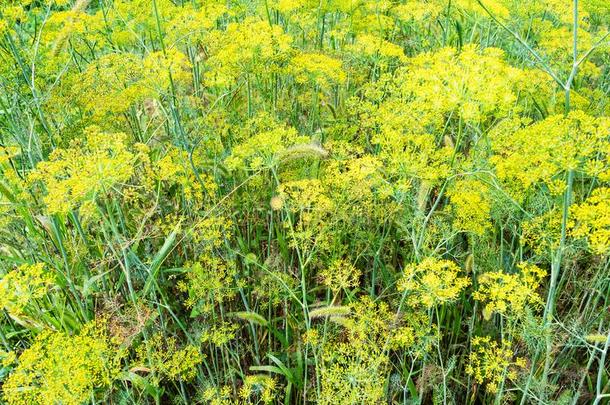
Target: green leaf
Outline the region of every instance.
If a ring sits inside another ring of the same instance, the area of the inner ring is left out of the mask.
[[[149,276],[146,282],[143,290],[142,295],[145,296],[149,293],[151,288],[156,284],[156,277],[159,270],[162,264],[166,258],[174,244],[177,232],[175,228],[166,239],[162,247],[157,253],[153,259],[149,271]]]

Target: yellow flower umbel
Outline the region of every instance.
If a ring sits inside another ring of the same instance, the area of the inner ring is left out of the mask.
[[[453,211],[454,222],[453,226],[455,230],[470,232],[477,235],[483,235],[487,229],[491,227],[490,219],[491,203],[491,197],[489,193],[489,187],[481,181],[470,179],[465,179],[457,182],[451,187],[448,193]]]
[[[548,79],[541,74],[512,67],[505,60],[503,51],[491,47],[481,51],[471,44],[461,49],[443,48],[433,52],[426,52],[405,60],[404,65],[395,71],[381,76],[379,80],[364,86],[364,100],[355,103],[362,125],[371,132],[371,142],[379,147],[379,156],[384,162],[387,172],[394,177],[420,180],[432,186],[448,178],[456,161],[456,147],[463,147],[463,143],[470,141],[461,137],[459,146],[457,136],[449,142],[439,142],[438,134],[445,133],[447,125],[468,125],[484,127],[495,118],[523,111],[529,105],[525,102],[535,94],[540,95],[549,93]]]
[[[564,190],[555,180],[557,175],[568,170],[581,170],[587,174],[603,176],[608,173],[607,165],[598,159],[605,157],[602,152],[608,150],[606,138],[610,129],[610,121],[602,118],[594,118],[580,111],[573,111],[566,117],[559,115],[550,116],[542,121],[531,124],[526,120],[508,120],[498,125],[491,133],[493,155],[490,160],[494,164],[498,178],[508,185],[513,194],[523,198],[529,189],[544,182],[550,189],[551,194],[558,195]]]
[[[319,53],[303,53],[296,56],[290,61],[289,70],[294,74],[296,82],[300,84],[312,83],[323,89],[328,89],[331,85],[344,83],[346,79],[346,75],[342,68],[342,61]]]
[[[102,117],[108,113],[115,114],[125,112],[133,105],[154,94],[151,89],[146,88],[141,80],[145,76],[141,58],[135,54],[125,53],[112,53],[98,58],[88,65],[86,69],[75,78],[75,84],[72,89],[75,99],[84,110],[92,112],[97,117]]]
[[[167,154],[158,160],[155,164],[156,177],[169,186],[178,185],[184,195],[185,200],[190,202],[197,206],[201,205],[206,201],[206,197],[214,195],[218,188],[212,177],[205,173],[199,173],[195,162],[201,160],[201,156],[197,154],[190,155],[188,152],[173,146],[168,149]]]
[[[243,169],[258,170],[272,167],[280,162],[281,154],[286,152],[292,146],[308,143],[309,138],[301,135],[293,128],[280,126],[268,131],[264,131],[250,137],[234,147],[231,154],[225,161],[228,168],[233,170],[238,169]]]
[[[69,59],[69,52],[65,48],[69,45],[81,51],[84,51],[87,43],[94,42],[105,45],[107,41],[102,32],[104,28],[103,19],[100,15],[90,15],[77,6],[70,10],[60,11],[51,14],[45,25],[45,29],[41,34],[41,43],[49,50],[53,57],[48,59],[51,66],[46,66],[42,68],[46,71],[51,67],[56,70]],[[85,3],[85,1],[79,1],[78,3]]]
[[[348,318],[338,317],[331,319],[344,326],[347,334],[347,342],[339,341],[325,344],[322,348],[322,364],[320,372],[321,390],[320,404],[377,403],[383,396],[383,374],[388,365],[388,356],[382,352],[385,339],[389,334],[393,316],[384,302],[377,304],[368,297],[364,297],[361,301],[351,304],[354,314]]]
[[[157,94],[163,94],[171,85],[186,84],[190,81],[191,74],[190,70],[191,66],[188,57],[183,53],[175,49],[170,49],[163,52],[158,51],[150,53],[143,59],[142,63],[144,71],[144,75],[142,82],[145,87],[155,89]]]
[[[523,244],[528,246],[535,252],[540,255],[549,255],[558,248],[561,237],[562,213],[560,209],[554,209],[523,222],[522,223],[522,232],[521,239]]]
[[[466,373],[474,378],[478,384],[485,384],[488,391],[495,393],[506,378],[515,379],[517,375],[515,369],[525,367],[525,359],[519,358],[513,361],[513,353],[511,349],[511,343],[503,341],[501,345],[491,339],[488,335],[484,337],[473,337],[472,342],[472,349],[469,358],[469,362],[466,368]]]
[[[410,22],[417,22],[415,23],[427,22],[433,20],[442,12],[443,8],[441,5],[430,2],[426,2],[418,0],[408,0],[392,8],[391,12],[395,17],[399,21],[407,23]]]
[[[46,271],[44,263],[31,264],[20,265],[17,269],[10,271],[0,279],[0,307],[6,310],[11,316],[19,318],[23,315],[27,307],[37,300],[45,296],[50,287],[54,284],[53,276]]]
[[[359,57],[378,58],[382,61],[385,61],[389,59],[399,59],[405,57],[402,47],[383,39],[382,37],[370,34],[362,34],[357,36],[354,44],[349,47],[349,49],[355,56]]]
[[[320,356],[321,360],[320,373],[321,392],[318,404],[377,404],[383,402],[385,378],[390,362],[389,350],[408,351],[412,357],[416,357],[426,350],[426,337],[430,334],[429,319],[418,313],[399,318],[384,301],[375,302],[369,296],[364,296],[358,301],[352,303],[350,316],[333,315],[329,319],[343,327],[343,331],[320,345]]]
[[[500,271],[485,273],[478,277],[478,289],[473,294],[474,299],[484,304],[483,315],[488,320],[494,312],[506,316],[516,314],[522,314],[527,305],[542,305],[542,300],[536,291],[539,287],[542,280],[546,275],[546,271],[534,265],[526,263],[520,263],[518,266],[520,273],[510,274],[504,273]]]
[[[468,278],[459,276],[460,269],[454,262],[447,260],[443,260],[430,257],[424,259],[418,264],[410,264],[405,267],[402,277],[398,282],[398,290],[408,293],[408,301],[410,305],[415,306],[421,305],[428,308],[438,305],[450,302],[457,299],[462,291],[471,283]]]
[[[92,322],[85,325],[77,335],[71,335],[61,332],[45,332],[36,337],[32,345],[19,355],[16,366],[3,385],[3,396],[9,405],[54,404],[79,405],[94,398],[96,392],[109,388],[120,371],[120,362],[122,354],[110,341],[103,322]]]
[[[212,405],[236,405],[237,402],[232,400],[231,393],[231,387],[227,386],[218,387],[214,386],[210,386],[205,388],[201,395],[201,403]]]
[[[244,403],[259,403],[268,404],[274,401],[277,388],[277,383],[275,379],[267,375],[260,374],[258,375],[250,375],[245,377],[243,385],[239,391],[239,395],[244,401]]]
[[[361,275],[361,271],[356,268],[349,262],[345,260],[340,259],[332,262],[330,266],[326,268],[319,273],[319,277],[323,284],[324,285],[335,293],[339,292],[343,289],[347,289],[355,287],[359,285],[359,279]]]
[[[65,213],[77,207],[81,203],[94,200],[98,194],[110,191],[115,185],[126,182],[133,175],[136,155],[127,148],[127,136],[122,133],[102,133],[98,127],[90,127],[85,130],[85,140],[74,140],[68,149],[57,149],[52,152],[49,161],[42,162],[37,165],[35,170],[29,177],[30,181],[40,181],[45,185],[47,194],[43,199],[50,213]]]
[[[1,5],[0,16],[0,34],[3,35],[12,31],[14,25],[19,21],[25,19],[26,15],[24,8],[29,5],[30,1],[21,1],[17,2],[9,1],[3,1],[0,5]]]
[[[610,188],[603,187],[594,190],[590,197],[586,199],[583,203],[573,207],[571,211],[576,224],[571,232],[573,236],[579,238],[584,238],[588,241],[589,247],[594,253],[601,255],[606,255],[610,253]]]
[[[235,339],[236,335],[236,331],[239,325],[226,322],[223,322],[218,325],[211,325],[206,329],[202,333],[200,337],[200,342],[204,344],[208,343],[213,345],[219,347],[226,344],[231,340]]]
[[[225,31],[213,31],[207,39],[210,57],[207,61],[208,70],[205,74],[205,81],[208,85],[221,87],[232,85],[251,74],[278,72],[282,64],[288,60],[291,49],[292,37],[284,32],[280,25],[270,25],[268,21],[253,17],[249,17],[242,21],[229,23]]]
[[[150,369],[155,373],[155,383],[162,379],[190,381],[197,375],[197,366],[202,360],[202,356],[196,346],[192,345],[188,345],[180,349],[178,348],[176,339],[172,337],[166,338],[160,334],[156,334],[139,346],[136,351],[138,363],[144,365]]]
[[[474,123],[481,122],[495,115],[504,115],[513,111],[520,111],[523,107],[519,106],[520,98],[527,94],[532,94],[537,91],[548,91],[548,80],[538,72],[518,69],[511,66],[505,61],[504,52],[496,48],[477,49],[475,45],[466,45],[463,49],[443,48],[433,53],[423,53],[407,60],[406,67],[399,69],[396,83],[399,94],[404,97],[408,97],[423,108],[422,112],[434,111],[438,114],[445,114],[453,111],[462,117],[464,121]]]
[[[141,104],[145,99],[160,98],[172,83],[176,85],[187,83],[190,78],[190,63],[184,54],[174,49],[170,49],[165,52],[152,52],[143,57],[130,53],[113,53],[101,56],[88,65],[84,72],[72,77],[74,84],[72,90],[72,96],[84,110],[92,113],[93,117],[101,121],[108,114],[118,114],[127,112],[131,107]]]
[[[495,16],[501,18],[505,18],[509,17],[510,12],[507,7],[511,1],[499,0],[485,0],[481,3]],[[462,9],[467,12],[486,16],[484,9],[480,6],[476,0],[457,0],[455,3],[456,6]]]
[[[237,288],[234,281],[237,270],[235,262],[231,260],[225,260],[210,253],[207,253],[200,256],[199,260],[193,263],[189,263],[185,266],[187,270],[185,281],[181,281],[177,288],[188,293],[188,298],[185,303],[187,307],[193,308],[194,312],[206,312],[212,309],[215,304],[227,301],[234,297],[237,292]]]

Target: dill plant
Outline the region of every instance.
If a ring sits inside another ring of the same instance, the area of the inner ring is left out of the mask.
[[[610,397],[610,317],[607,310],[610,300],[610,7],[606,1],[512,0],[260,0],[24,0],[0,0],[0,295],[0,395],[7,404],[251,404],[606,403]]]

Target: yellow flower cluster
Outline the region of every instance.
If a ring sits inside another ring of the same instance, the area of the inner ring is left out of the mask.
[[[460,268],[452,261],[427,257],[418,264],[410,264],[406,266],[400,279],[397,284],[398,290],[408,294],[408,300],[409,304],[416,307],[421,306],[428,308],[447,303],[456,300],[465,288],[471,284],[468,278],[460,276]]]
[[[208,85],[223,87],[230,86],[252,75],[264,72],[269,73],[275,71],[279,71],[290,58],[292,37],[284,32],[280,25],[271,25],[266,21],[253,17],[249,17],[242,21],[229,24],[225,31],[213,31],[207,39],[210,57],[207,62],[209,69],[205,76],[205,80]]]
[[[339,335],[320,346],[322,362],[321,377],[322,390],[319,402],[325,404],[346,403],[377,403],[383,398],[384,386],[382,377],[388,369],[390,359],[389,351],[407,352],[412,356],[416,357],[429,350],[430,320],[423,314],[419,312],[405,314],[403,318],[397,316],[384,301],[376,302],[365,296],[350,304],[350,316],[334,315],[330,319],[344,328],[344,335]],[[312,344],[316,345],[319,339],[312,339]]]
[[[69,405],[79,405],[95,397],[96,390],[110,386],[120,371],[120,361],[124,353],[111,343],[105,331],[104,321],[87,323],[77,335],[71,335],[61,332],[44,332],[36,337],[32,345],[22,352],[17,359],[17,365],[3,385],[4,399],[11,405],[23,405],[57,403]]]
[[[334,205],[331,199],[326,196],[324,188],[320,180],[316,179],[306,179],[287,182],[279,186],[278,191],[281,200],[286,202],[287,206],[290,210],[295,212],[304,211],[317,210],[322,212],[331,210]]]
[[[493,130],[491,136],[494,155],[490,160],[494,163],[497,175],[521,196],[531,187],[545,182],[553,194],[561,194],[562,189],[554,181],[558,175],[568,170],[581,170],[590,175],[595,175],[605,180],[609,175],[606,155],[608,148],[606,139],[610,128],[610,121],[606,118],[594,118],[580,111],[574,111],[566,117],[562,115],[553,115],[542,121],[530,124],[521,120],[510,120],[501,124]]]
[[[610,189],[606,187],[601,187],[593,191],[591,195],[582,203],[573,207],[571,211],[573,218],[576,223],[571,232],[574,237],[586,239],[591,250],[595,253],[601,255],[608,255],[610,252]]]
[[[28,306],[33,304],[39,299],[43,298],[51,287],[55,284],[53,276],[47,271],[44,263],[37,263],[33,264],[24,264],[2,276],[0,279],[0,308],[4,309],[12,316],[21,317]]]
[[[39,181],[43,183],[47,193],[43,200],[50,213],[65,213],[76,208],[82,203],[95,200],[98,195],[111,192],[112,188],[128,181],[133,176],[137,155],[130,151],[127,144],[127,136],[122,133],[104,133],[97,127],[90,127],[85,130],[84,139],[74,140],[68,149],[55,149],[48,160],[38,164],[35,171],[29,176],[29,180],[33,182]]]
[[[257,374],[255,375],[246,375],[243,381],[243,384],[239,390],[239,398],[236,399],[231,396],[231,387],[227,386],[217,387],[212,386],[205,389],[201,396],[203,403],[211,405],[238,405],[261,404],[269,404],[274,402],[279,397],[277,379],[263,374]]]
[[[359,402],[372,404],[381,401],[384,390],[383,375],[389,365],[389,358],[386,349],[392,348],[406,350],[410,349],[428,333],[427,329],[420,325],[399,327],[399,322],[386,303],[382,302],[377,303],[368,297],[364,297],[350,305],[351,313],[349,317],[337,316],[330,317],[334,322],[344,326],[348,341],[339,340],[325,343],[320,350],[323,363],[321,370],[321,396],[318,403],[327,404],[343,404]]]
[[[339,259],[332,262],[329,267],[326,268],[319,273],[319,277],[324,285],[336,293],[344,289],[347,289],[355,287],[359,285],[359,280],[362,272],[356,268],[349,262],[343,259]]]
[[[361,34],[356,37],[354,44],[348,50],[361,57],[374,58],[378,58],[382,60],[392,58],[404,58],[405,56],[403,49],[399,46],[383,39],[382,37],[371,34]]]
[[[178,284],[181,291],[188,293],[188,298],[185,303],[189,307],[193,308],[198,312],[207,312],[213,309],[213,304],[227,301],[234,297],[236,293],[236,289],[234,280],[237,270],[233,262],[224,260],[211,254],[205,254],[200,257],[198,261],[189,265],[187,275],[187,282]]]
[[[275,379],[267,375],[260,374],[256,375],[249,375],[245,377],[244,381],[239,393],[241,398],[248,403],[257,403],[270,404],[275,398],[277,387],[277,383]]]
[[[202,357],[197,346],[189,345],[179,349],[175,337],[166,338],[160,334],[156,334],[141,344],[136,350],[137,362],[152,370],[155,374],[157,382],[162,379],[190,381],[197,375],[197,365],[202,362]]]
[[[407,23],[411,21],[420,22],[427,22],[435,19],[442,11],[442,5],[431,2],[429,3],[418,0],[408,0],[396,5],[391,11],[394,16],[399,20]]]
[[[285,270],[285,264],[277,252],[273,252],[266,260],[264,264],[265,268],[257,268],[255,279],[260,280],[253,289],[253,293],[262,307],[277,307],[283,304],[286,300],[296,288],[298,281],[295,275]]]
[[[470,232],[479,236],[484,234],[491,226],[490,218],[491,204],[491,198],[487,184],[479,180],[468,179],[464,179],[456,182],[449,190],[448,194],[451,204],[454,221],[453,226],[456,230]]]
[[[184,42],[201,40],[204,33],[211,29],[219,17],[226,12],[226,5],[218,1],[210,1],[191,3],[177,4],[169,0],[157,0],[153,3],[145,0],[117,0],[106,12],[100,11],[95,14],[110,24],[110,34],[112,42],[123,47],[132,46],[138,43],[142,37],[156,31],[158,21],[162,24],[165,44],[172,45]]]
[[[59,57],[57,63],[62,62],[66,62],[67,56],[61,54],[65,52],[66,45],[70,43],[74,46],[78,46],[78,49],[86,49],[86,44],[96,41],[101,43],[105,43],[105,37],[99,33],[103,30],[103,20],[97,16],[91,15],[78,8],[69,10],[56,12],[51,15],[47,21],[45,29],[42,33],[41,40],[44,43],[49,44],[51,51],[55,57]],[[48,65],[43,69],[49,70]]]
[[[220,388],[212,386],[205,389],[201,395],[202,402],[211,405],[236,405],[236,401],[231,400],[231,387],[228,386],[224,386]]]
[[[478,19],[485,18],[489,19],[488,11],[495,18],[505,22],[517,23],[519,28],[528,31],[533,47],[553,69],[569,74],[571,67],[572,49],[573,3],[569,2],[538,0],[531,1],[526,4],[518,0],[485,0],[480,2],[485,9],[476,0],[458,0],[452,3],[458,13],[472,14]],[[607,21],[608,9],[606,5],[601,5],[596,1],[578,2],[578,35],[577,50],[581,55],[590,50],[594,43],[604,36],[608,27]],[[600,62],[586,61],[579,67],[584,70],[599,70]],[[441,3],[434,0],[434,4]]]
[[[219,325],[211,325],[209,329],[204,330],[201,335],[200,340],[203,343],[210,343],[216,346],[221,346],[227,343],[232,340],[236,338],[236,331],[239,325],[224,322]]]
[[[478,288],[473,294],[474,299],[484,304],[483,315],[488,320],[494,312],[503,315],[522,314],[527,305],[542,306],[542,300],[537,291],[541,283],[547,272],[534,265],[526,263],[521,263],[517,266],[520,272],[512,274],[505,273],[500,271],[484,273],[478,277]]]
[[[289,71],[294,72],[296,82],[301,84],[310,83],[314,84],[321,88],[326,89],[335,84],[343,84],[346,79],[346,75],[342,67],[341,61],[320,53],[303,53],[295,56],[290,60]]]
[[[171,84],[176,85],[187,83],[190,77],[190,63],[185,55],[179,51],[172,49],[165,52],[153,52],[147,55],[143,59],[137,55],[129,53],[113,53],[101,56],[88,66],[86,71],[74,78],[75,82],[70,95],[77,100],[84,110],[94,113],[94,118],[101,120],[108,114],[126,113],[131,107],[142,104],[146,99],[159,98],[167,91]]]
[[[25,1],[23,5],[8,3],[10,4],[1,4],[2,8],[0,23],[0,34],[4,34],[13,29],[13,25],[14,25],[25,16],[25,13],[23,7],[28,5],[29,1]]]
[[[384,386],[381,372],[387,365],[388,359],[377,352],[356,351],[346,343],[335,345],[327,351],[325,361],[329,364],[320,370],[321,384],[321,392],[318,403],[326,405],[337,404],[361,403],[372,404],[382,402]]]
[[[512,343],[503,340],[500,346],[499,344],[488,336],[480,337],[477,336],[472,338],[468,365],[466,367],[466,373],[474,378],[477,383],[486,385],[486,389],[494,394],[497,391],[507,378],[513,380],[517,378],[517,368],[525,368],[525,359],[519,358],[513,361]]]
[[[562,211],[555,209],[535,217],[522,223],[522,242],[529,247],[535,252],[540,255],[544,255],[554,251],[559,245],[561,236],[562,220]]]
[[[211,177],[205,173],[200,173],[198,168],[195,162],[200,161],[199,156],[191,156],[185,150],[174,147],[171,147],[164,156],[155,162],[155,171],[159,180],[165,182],[169,185],[179,185],[181,190],[184,194],[185,199],[195,203],[204,201],[204,197],[214,195],[217,189],[217,185]]]
[[[297,214],[297,221],[292,225],[286,224],[291,230],[293,244],[305,250],[315,247],[332,255],[329,260],[337,256],[337,251],[331,251],[342,243],[344,227],[358,225],[359,234],[352,233],[352,242],[364,245],[369,244],[368,226],[374,222],[390,216],[398,209],[387,202],[393,188],[383,178],[381,161],[373,156],[362,156],[343,160],[325,161],[320,162],[320,172],[317,178],[310,178],[283,181],[278,188],[278,195],[284,207],[291,212]]]
[[[309,138],[303,135],[299,135],[295,129],[290,127],[278,127],[273,129],[256,134],[233,148],[231,155],[225,161],[228,168],[232,170],[240,169],[253,170],[257,170],[275,167],[280,161],[282,152],[285,152],[296,145],[308,143]]]
[[[506,61],[502,50],[494,48],[480,50],[475,46],[469,45],[460,50],[453,48],[443,48],[434,52],[428,52],[406,59],[403,66],[381,77],[378,81],[365,87],[366,102],[359,102],[357,107],[365,125],[371,132],[372,142],[382,147],[379,155],[383,160],[389,172],[399,178],[419,179],[426,183],[433,185],[447,178],[456,155],[457,142],[464,142],[463,135],[445,137],[446,141],[440,142],[435,132],[440,131],[452,120],[457,120],[459,125],[486,125],[491,119],[525,111],[531,98],[549,94],[551,90],[548,78],[539,72],[512,67]]]
[[[549,80],[541,72],[520,69],[510,66],[505,60],[504,52],[496,48],[487,48],[479,51],[476,46],[468,45],[459,51],[454,48],[444,48],[432,53],[424,53],[407,60],[405,66],[398,69],[398,76],[395,80],[398,94],[404,98],[411,99],[415,106],[421,106],[425,109],[417,115],[434,113],[442,115],[454,111],[467,122],[480,122],[496,115],[504,116],[510,112],[523,109],[518,102],[526,95],[543,94],[549,91]]]

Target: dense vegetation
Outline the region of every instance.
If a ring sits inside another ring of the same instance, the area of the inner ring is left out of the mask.
[[[0,0],[0,368],[1,399],[8,404],[392,404],[432,403],[483,404],[608,404],[610,387],[610,3],[606,0],[79,0]]]

